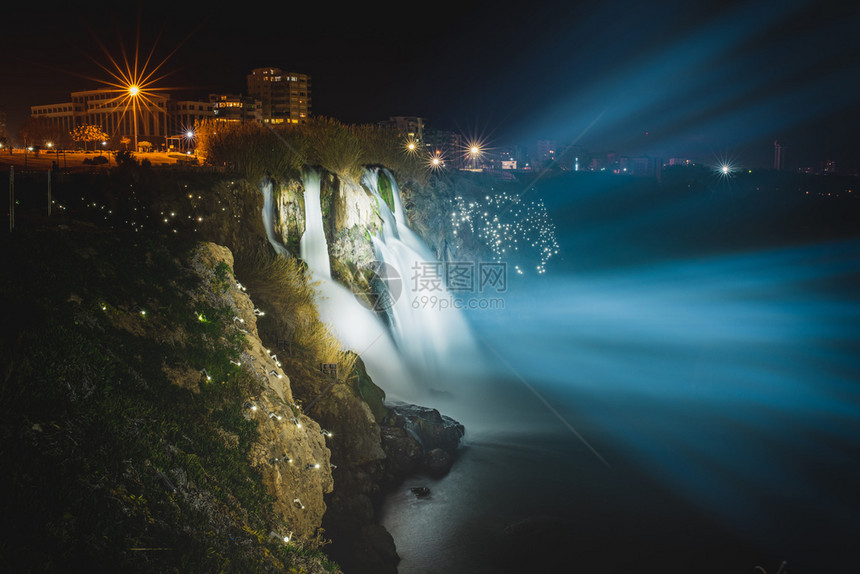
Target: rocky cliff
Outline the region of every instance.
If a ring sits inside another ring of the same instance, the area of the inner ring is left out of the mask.
[[[228,570],[335,572],[338,567],[318,552],[326,494],[333,490],[329,452],[319,425],[296,406],[288,376],[257,336],[255,304],[234,277],[231,251],[211,243],[141,237],[82,226],[19,233],[3,242],[3,268],[17,270],[2,286],[7,315],[3,330],[2,452],[4,504],[2,519],[8,536],[2,546],[3,564],[17,571],[65,571],[82,567],[92,570],[157,571],[181,567],[195,571]]]
[[[390,535],[376,523],[375,508],[386,490],[413,472],[446,473],[464,429],[435,411],[385,403],[385,393],[365,374],[360,359],[338,350],[315,315],[311,288],[298,260],[278,258],[268,249],[261,221],[262,197],[255,185],[223,176],[124,168],[104,178],[56,178],[57,215],[4,238],[2,292],[8,308],[2,331],[3,385],[0,397],[0,455],[7,469],[0,486],[7,495],[1,518],[11,536],[0,545],[2,560],[23,570],[56,571],[80,565],[137,571],[169,570],[337,572],[339,568],[321,548],[351,572],[396,572],[397,552]],[[358,291],[366,288],[366,265],[372,258],[370,237],[381,225],[373,196],[356,182],[328,176],[323,179],[323,200],[334,275]],[[301,181],[290,179],[277,183],[276,233],[294,254],[305,225]],[[348,364],[336,385],[319,371],[321,361]]]

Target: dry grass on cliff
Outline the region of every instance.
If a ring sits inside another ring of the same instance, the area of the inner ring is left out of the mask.
[[[197,126],[198,140],[198,151],[210,165],[228,166],[251,182],[258,182],[264,175],[270,175],[278,179],[285,180],[299,174],[308,154],[307,133],[295,126],[285,126],[271,127],[251,122],[242,124],[225,124],[212,121],[203,121]]]
[[[279,256],[261,246],[241,251],[236,258],[236,274],[247,287],[255,303],[265,310],[266,314],[258,320],[261,336],[268,345],[274,342],[265,339],[274,338],[289,342],[293,355],[300,355],[311,360],[311,364],[334,363],[338,364],[338,372],[346,375],[352,372],[355,362],[355,355],[347,351],[328,326],[320,320],[315,301],[316,291],[314,285],[308,281],[304,266],[296,259]]]
[[[229,167],[251,182],[257,182],[266,174],[281,180],[297,176],[303,166],[318,166],[344,179],[358,181],[366,165],[383,165],[396,173],[399,177],[421,182],[426,180],[427,172],[423,158],[407,152],[404,139],[395,130],[377,125],[350,125],[331,118],[319,117],[310,119],[306,124],[272,126],[253,123],[231,124],[203,121],[197,127],[199,152],[208,164]]]

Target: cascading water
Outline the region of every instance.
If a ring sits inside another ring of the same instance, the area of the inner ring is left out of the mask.
[[[405,288],[399,297],[390,297],[392,304],[386,310],[388,325],[357,299],[352,292],[332,279],[320,200],[320,175],[309,169],[303,174],[306,226],[300,242],[301,255],[317,284],[320,319],[330,326],[346,347],[361,356],[371,377],[394,399],[413,401],[426,400],[424,393],[429,390],[438,390],[448,378],[439,375],[474,369],[478,354],[468,326],[459,310],[453,308],[453,299],[446,290],[441,277],[428,277],[438,264],[427,246],[405,223],[405,214],[396,184],[387,171],[383,174],[391,184],[395,210],[391,211],[378,190],[379,171],[367,169],[363,181],[377,199],[383,223],[382,233],[373,239],[377,257],[388,269],[400,274]],[[274,233],[273,224],[274,213],[272,184],[267,182],[261,189],[264,196],[263,218],[268,240],[279,254],[288,254]],[[434,300],[448,302],[448,309],[420,304],[417,298],[422,295],[422,287],[432,283]],[[421,285],[413,274],[422,272]]]
[[[321,320],[331,327],[345,347],[361,356],[370,375],[392,398],[404,399],[416,395],[416,389],[408,372],[399,359],[397,351],[384,324],[368,309],[359,303],[350,291],[331,279],[330,265],[322,223],[320,200],[319,174],[309,170],[304,177],[305,190],[306,226],[300,245],[301,253],[317,285],[318,297],[317,304]],[[260,187],[264,197],[263,219],[268,240],[276,251],[285,256],[291,256],[275,235],[273,228],[273,193],[271,181]]]
[[[266,179],[261,185],[261,191],[264,197],[264,203],[262,211],[262,217],[267,239],[279,255],[284,256],[288,255],[287,250],[276,237],[274,230],[274,200],[273,185],[270,179]]]
[[[300,242],[300,253],[301,257],[312,271],[316,279],[321,280],[331,281],[330,262],[326,237],[324,232],[320,193],[320,175],[314,171],[308,171],[304,178],[305,190],[304,194],[305,206],[305,216],[306,226]]]
[[[385,170],[373,170],[365,171],[363,182],[376,198],[383,223],[382,232],[372,240],[378,260],[386,264],[386,268],[399,274],[405,288],[386,310],[393,338],[404,357],[412,367],[428,379],[427,384],[437,386],[441,381],[441,376],[455,372],[463,373],[474,368],[479,356],[470,328],[456,306],[458,302],[447,289],[442,267],[425,243],[407,224],[399,190],[393,177]],[[391,189],[393,212],[379,191],[379,177],[386,177]]]

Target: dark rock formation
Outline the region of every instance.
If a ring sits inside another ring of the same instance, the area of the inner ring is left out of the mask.
[[[440,414],[438,410],[421,406],[398,403],[389,405],[390,412],[388,416],[383,422],[383,426],[401,428],[418,441],[424,451],[428,452],[434,449],[441,449],[450,453],[456,450],[465,432],[463,425],[447,416]]]
[[[364,417],[372,417],[369,411],[377,413],[379,439],[383,455],[377,459],[371,456],[356,457],[351,447],[344,450],[337,440],[329,442],[333,460],[340,461],[337,469],[333,471],[335,491],[327,497],[328,511],[324,519],[325,531],[332,537],[333,543],[330,553],[348,572],[356,574],[394,574],[399,560],[393,540],[385,528],[375,523],[375,510],[387,490],[396,487],[412,474],[423,473],[434,476],[442,476],[448,472],[453,464],[455,452],[464,433],[463,425],[431,408],[405,404],[382,404],[381,400],[370,400]],[[327,428],[339,428],[338,418],[345,420],[350,418],[342,408],[350,402],[340,397],[338,415],[323,421]],[[359,426],[354,421],[342,425],[342,432],[356,432]],[[377,395],[366,390],[359,393],[366,400]],[[429,489],[419,489],[417,496],[429,496]]]

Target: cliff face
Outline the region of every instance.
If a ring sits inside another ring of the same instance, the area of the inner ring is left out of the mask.
[[[322,496],[331,492],[333,487],[329,453],[322,430],[318,423],[303,413],[294,400],[289,377],[285,374],[277,357],[265,348],[258,335],[256,308],[247,292],[234,280],[224,280],[218,288],[211,288],[217,281],[216,270],[229,268],[231,277],[233,272],[233,255],[226,247],[204,242],[194,252],[191,265],[204,280],[206,285],[200,294],[212,307],[226,309],[234,313],[232,328],[243,334],[247,344],[239,357],[240,367],[260,385],[244,404],[243,416],[255,424],[258,435],[249,452],[249,462],[261,475],[266,490],[274,499],[274,511],[292,531],[294,536],[307,539],[315,535],[326,509]]]
[[[9,535],[0,550],[5,565],[18,571],[67,571],[85,567],[90,570],[159,571],[179,567],[196,571],[277,571],[334,572],[338,568],[318,552],[320,527],[326,508],[324,496],[333,489],[329,451],[319,425],[296,406],[288,376],[258,338],[256,305],[233,277],[231,251],[213,244],[146,238],[82,227],[17,234],[2,244],[2,265],[17,272],[2,284],[3,298],[11,305],[2,332],[3,385],[0,406],[0,453],[6,470],[0,479],[5,501],[1,521]]]
[[[336,572],[339,568],[318,550],[330,536],[334,543],[326,549],[353,572],[396,573],[397,554],[391,536],[375,521],[375,509],[385,490],[412,473],[446,469],[451,457],[433,467],[420,434],[446,422],[436,413],[419,420],[384,403],[385,393],[365,374],[359,358],[336,386],[320,374],[319,363],[328,359],[332,343],[320,334],[308,285],[298,262],[277,260],[269,251],[261,219],[262,195],[253,185],[227,176],[116,171],[106,179],[58,180],[54,192],[63,214],[40,226],[5,236],[0,251],[6,275],[0,286],[8,310],[0,334],[3,385],[0,397],[0,457],[10,472],[0,474],[0,486],[11,501],[0,514],[7,531],[16,533],[0,549],[4,563],[42,572],[85,566],[128,570],[265,571]],[[373,260],[371,237],[381,226],[374,197],[359,184],[325,175],[322,194],[334,276],[358,291],[367,290],[367,264]],[[276,195],[276,233],[294,255],[305,225],[302,182],[280,182]]]

